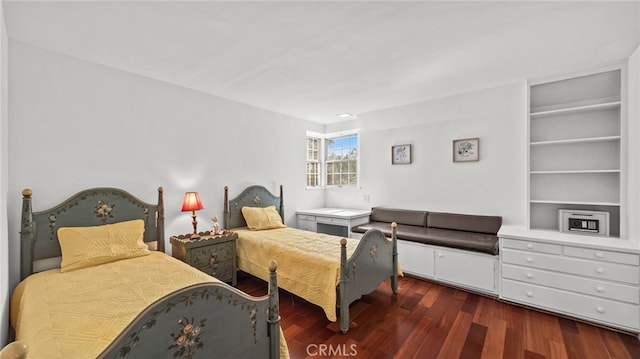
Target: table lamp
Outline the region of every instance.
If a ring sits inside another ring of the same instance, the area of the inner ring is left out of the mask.
[[[197,224],[195,211],[197,210],[204,209],[198,193],[196,192],[186,192],[182,206],[182,212],[188,211],[192,211],[192,222],[194,231],[191,235],[191,239],[198,239],[199,237],[197,230]]]

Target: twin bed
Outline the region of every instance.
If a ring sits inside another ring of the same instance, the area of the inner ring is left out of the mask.
[[[51,209],[36,212],[32,211],[32,192],[23,190],[21,230],[21,281],[12,294],[10,315],[17,341],[29,346],[28,358],[79,358],[204,357],[271,358],[288,357],[288,350],[279,325],[278,286],[321,307],[330,321],[336,321],[339,313],[341,331],[345,333],[349,330],[349,304],[374,290],[389,277],[393,293],[397,290],[398,270],[395,228],[391,240],[377,230],[368,231],[359,241],[289,228],[283,225],[284,206],[281,186],[279,198],[261,186],[250,186],[230,200],[226,186],[224,197],[224,227],[238,232],[237,257],[238,268],[268,282],[268,295],[259,298],[250,296],[165,254],[163,189],[159,187],[157,204],[147,203],[118,188],[98,188],[82,191]]]
[[[269,264],[265,275],[269,277],[269,295],[259,298],[252,297],[165,254],[164,249],[164,221],[163,190],[159,187],[157,204],[146,203],[126,192],[116,188],[97,188],[80,192],[59,205],[44,211],[32,212],[32,191],[23,191],[21,231],[21,280],[12,297],[10,315],[17,340],[29,346],[28,358],[152,358],[175,357],[194,358],[227,357],[276,358],[289,356],[279,327],[278,298],[275,263]],[[57,261],[62,260],[54,269],[38,271],[43,262]],[[156,245],[156,251],[149,250],[146,242]]]
[[[245,189],[235,197],[230,199],[228,187],[224,190],[224,227],[232,230],[238,233],[237,245],[237,261],[239,269],[267,281],[264,262],[266,258],[276,258],[279,264],[278,283],[281,288],[321,307],[330,321],[337,321],[336,307],[339,309],[340,329],[345,334],[349,329],[349,305],[363,295],[373,292],[383,281],[390,279],[391,290],[396,294],[398,279],[397,244],[395,227],[392,223],[392,237],[390,241],[380,230],[370,230],[359,240],[340,237],[290,228],[283,225],[284,211],[283,189],[281,185],[278,197],[262,186],[254,185]]]

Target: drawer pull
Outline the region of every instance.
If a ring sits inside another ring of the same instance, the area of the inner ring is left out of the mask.
[[[604,274],[605,271],[604,268],[600,267],[599,266],[596,270],[597,273],[600,274]]]
[[[526,246],[527,249],[533,249],[534,247],[534,245],[530,243],[529,242]]]
[[[533,297],[533,292],[529,291],[527,291],[526,294],[528,297]]]
[[[439,252],[438,255],[439,258],[442,258],[443,257],[443,253],[441,252]]]
[[[597,308],[596,306],[596,311],[599,313],[604,313],[605,311],[605,310],[602,306],[598,306]]]
[[[603,258],[604,256],[604,254],[600,252],[596,252],[595,255],[596,258]]]
[[[528,257],[525,259],[527,263],[533,263],[533,259],[532,257]]]
[[[526,277],[527,279],[531,279],[533,278],[533,274],[529,273],[526,273]]]
[[[597,292],[602,293],[604,292],[604,287],[600,286],[596,286],[595,289]]]

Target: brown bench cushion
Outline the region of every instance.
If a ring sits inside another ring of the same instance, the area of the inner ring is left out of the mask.
[[[485,233],[496,235],[502,224],[502,218],[498,216],[491,216],[475,215],[429,212],[427,220],[427,227],[446,229]]]
[[[427,228],[428,235],[422,239],[417,239],[414,241],[419,241],[423,243],[436,245],[485,253],[493,255],[497,255],[499,253],[498,238],[496,235],[474,232],[469,232],[436,228]]]
[[[482,233],[436,228],[432,228],[410,225],[398,224],[396,233],[399,240],[403,240],[466,250],[485,253],[493,255],[498,255],[498,237],[495,235]],[[356,233],[363,233],[370,229],[378,229],[390,237],[391,235],[391,227],[389,222],[369,222],[369,223],[357,226],[351,229]]]
[[[421,226],[423,227],[427,225],[427,211],[409,210],[377,207],[373,207],[370,217],[370,222],[395,222],[398,224],[404,224],[408,225]]]

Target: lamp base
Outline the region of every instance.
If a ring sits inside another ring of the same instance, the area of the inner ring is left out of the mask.
[[[192,211],[192,223],[194,231],[191,235],[190,239],[199,239],[200,237],[198,233],[197,232],[197,224],[195,211]]]

